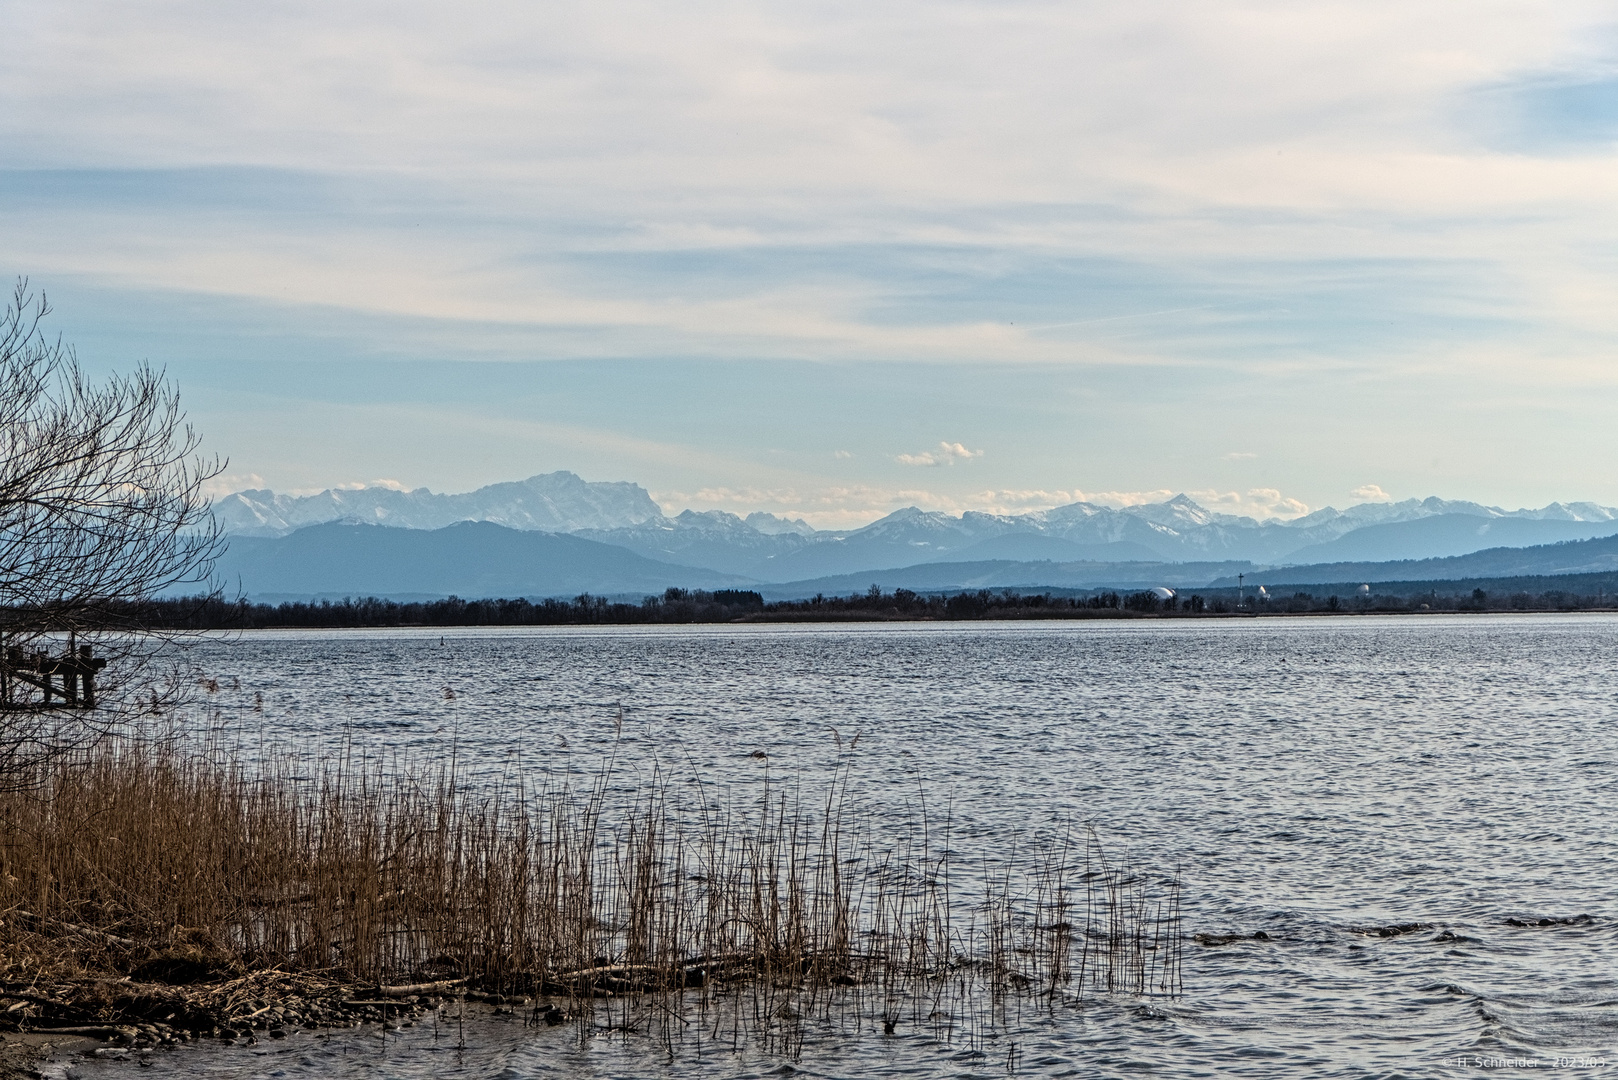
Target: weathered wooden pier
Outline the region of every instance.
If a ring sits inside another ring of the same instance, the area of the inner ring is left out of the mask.
[[[107,663],[107,659],[95,657],[91,645],[77,645],[70,635],[65,654],[55,657],[41,649],[26,651],[23,647],[7,645],[0,649],[0,710],[35,710],[61,708],[96,709],[96,675]]]

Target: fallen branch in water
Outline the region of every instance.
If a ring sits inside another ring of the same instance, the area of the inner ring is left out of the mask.
[[[403,985],[383,985],[375,987],[375,992],[379,997],[398,998],[448,993],[467,986],[468,979],[464,978]]]

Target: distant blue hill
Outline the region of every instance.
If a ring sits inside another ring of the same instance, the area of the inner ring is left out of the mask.
[[[1281,567],[1248,574],[1247,584],[1318,584],[1427,581],[1597,574],[1618,570],[1618,535],[1523,548],[1495,548],[1447,558],[1366,562],[1343,562]],[[1235,576],[1226,575],[1211,584],[1222,586],[1236,586]]]
[[[229,589],[263,600],[371,595],[399,599],[575,596],[581,593],[636,597],[663,592],[667,588],[753,588],[775,599],[864,592],[871,586],[929,591],[969,589],[1133,589],[1162,585],[1179,589],[1234,585],[1240,572],[1250,585],[1451,580],[1618,572],[1618,535],[1530,547],[1498,547],[1453,557],[1413,560],[1340,561],[1263,569],[1238,560],[1181,562],[1133,557],[1140,550],[1128,541],[1086,546],[1052,537],[998,536],[963,548],[973,554],[1084,554],[1091,558],[972,558],[942,561],[937,550],[920,549],[911,564],[809,576],[778,584],[760,584],[759,579],[648,558],[619,546],[574,535],[518,530],[489,522],[463,522],[433,530],[334,522],[307,527],[280,537],[233,537],[218,570]],[[885,561],[895,558],[898,543],[872,544]],[[1544,523],[1511,519],[1507,529]],[[1465,520],[1474,531],[1483,519],[1471,515]]]
[[[1117,564],[1126,562],[1163,563],[1163,556],[1143,544],[1127,541],[1104,543],[1081,543],[1037,533],[1010,533],[988,539],[933,558],[935,562],[963,563],[996,560],[1019,562],[1052,562],[1059,563],[1084,562]]]
[[[431,530],[335,522],[306,527],[279,538],[233,537],[217,571],[233,593],[238,587],[250,597],[279,599],[357,596],[416,598],[456,595],[468,598],[573,596],[583,594],[660,594],[666,587],[719,588],[746,583],[734,576],[644,558],[622,548],[569,535],[517,530],[486,522],[463,522]]]
[[[1245,574],[1246,585],[1273,584],[1297,585],[1564,576],[1618,572],[1618,535],[1522,548],[1500,547],[1447,558],[1332,563],[1264,568],[1246,562],[1078,561],[1071,562],[1019,561],[936,562],[895,569],[846,574],[759,587],[768,598],[783,599],[821,594],[843,595],[877,585],[886,590],[902,587],[918,591],[990,588],[1134,589],[1161,585],[1178,589],[1237,586],[1237,573]]]
[[[1245,562],[1202,562],[1192,563],[1079,561],[1066,563],[992,560],[971,562],[929,563],[894,569],[883,569],[754,587],[768,599],[797,599],[821,595],[844,595],[865,591],[873,584],[888,592],[901,587],[919,592],[973,589],[1010,589],[1029,592],[1044,588],[1065,589],[1139,589],[1160,586],[1175,588],[1200,586],[1215,578],[1253,570],[1253,565]]]
[[[1379,562],[1452,557],[1495,548],[1522,548],[1618,534],[1618,523],[1611,521],[1586,521],[1508,517],[1481,517],[1470,514],[1447,513],[1411,520],[1360,527],[1332,541],[1306,546],[1286,555],[1285,563],[1296,565],[1348,562]]]

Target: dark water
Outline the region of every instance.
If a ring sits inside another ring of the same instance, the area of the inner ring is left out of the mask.
[[[1445,1076],[1520,1067],[1526,1058],[1564,1075],[1606,1075],[1610,1066],[1557,1060],[1618,1057],[1618,618],[1533,616],[1038,624],[259,634],[206,648],[202,664],[221,681],[218,710],[246,740],[319,749],[351,740],[364,751],[425,757],[453,750],[476,775],[593,773],[616,742],[622,775],[691,774],[745,792],[769,774],[820,784],[855,734],[852,792],[874,827],[948,813],[958,851],[979,856],[1084,822],[1144,864],[1183,868],[1187,933],[1268,933],[1270,940],[1187,947],[1184,996],[1170,1001],[1101,1000],[1024,1015],[998,1041],[959,1043],[902,1027],[892,1038],[853,1027],[812,1032],[800,1058],[688,1048],[674,1056],[622,1035],[581,1041],[569,1028],[528,1031],[509,1018],[477,1015],[462,1050],[429,1023],[392,1035],[296,1036],[256,1054],[238,1047],[157,1052],[142,1075],[424,1076],[978,1076],[1031,1075]],[[1432,928],[1387,939],[1358,931],[1403,922]],[[129,1064],[77,1062],[72,1075],[124,1073]]]

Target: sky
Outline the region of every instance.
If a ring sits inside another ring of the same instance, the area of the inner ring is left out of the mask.
[[[1609,2],[990,2],[376,3],[0,0],[9,47],[0,72],[0,274],[26,277],[54,306],[50,324],[96,374],[146,361],[167,369],[208,449],[230,460],[216,488],[301,492],[379,482],[453,492],[558,469],[645,485],[667,509],[769,510],[830,527],[856,526],[898,507],[1015,512],[1084,499],[1122,505],[1186,491],[1211,508],[1269,518],[1370,499],[1439,495],[1513,507],[1618,496],[1618,18]]]

